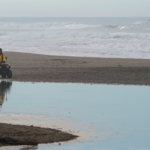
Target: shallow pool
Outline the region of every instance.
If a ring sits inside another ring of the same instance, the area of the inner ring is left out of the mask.
[[[114,85],[88,84],[60,83],[43,83],[5,82],[5,83],[1,81],[0,88],[0,96],[2,105],[0,109],[0,122],[19,124],[34,125],[44,127],[49,127],[63,130],[80,136],[80,138],[74,141],[67,143],[62,143],[60,147],[58,144],[39,145],[38,147],[31,147],[28,149],[49,150],[47,149],[60,150],[72,150],[76,149],[85,150],[150,150],[150,144],[149,140],[150,136],[150,95],[149,97],[150,90],[150,86],[136,86]],[[20,146],[14,149],[22,149]],[[12,150],[13,148],[8,147]]]

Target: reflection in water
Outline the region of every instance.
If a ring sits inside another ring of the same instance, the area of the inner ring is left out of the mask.
[[[7,101],[7,92],[9,92],[12,85],[12,82],[6,81],[1,81],[0,84],[0,107],[2,107],[2,103],[3,104],[6,99]]]
[[[38,148],[38,146],[9,146],[5,147],[0,147],[0,150],[37,150]]]
[[[26,146],[28,147],[24,147],[18,150],[37,150],[39,148],[36,146]]]

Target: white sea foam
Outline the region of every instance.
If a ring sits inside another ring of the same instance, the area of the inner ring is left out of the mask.
[[[0,23],[0,29],[15,29],[20,30],[18,29],[31,30],[29,29],[36,30],[53,30],[57,29],[55,30],[62,29],[80,29],[87,28],[96,27],[100,27],[100,25],[88,25],[84,24],[70,23],[60,23],[62,24],[58,23]]]
[[[29,19],[22,21],[18,19],[18,21],[10,19],[2,20],[0,17],[0,47],[2,47],[4,51],[11,51],[22,52],[43,54],[50,55],[76,56],[95,57],[107,57],[130,58],[141,58],[145,59],[150,58],[150,46],[149,42],[150,38],[150,23],[148,20],[140,19],[132,19],[128,19],[124,20],[112,19],[110,22],[110,19],[99,20],[95,18],[95,20],[91,19],[72,19],[68,21],[59,19],[52,20],[54,19],[45,20],[41,19],[33,20]]]
[[[136,26],[138,25],[145,24],[141,22],[133,22],[135,23],[131,23]]]

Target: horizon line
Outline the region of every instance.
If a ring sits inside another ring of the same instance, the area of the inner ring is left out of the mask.
[[[150,17],[136,17],[138,16],[134,17],[38,17],[36,16],[32,17],[34,16],[30,17],[32,16],[28,17],[22,17],[24,16],[20,17],[17,16],[13,17],[0,17],[1,18],[150,18]]]

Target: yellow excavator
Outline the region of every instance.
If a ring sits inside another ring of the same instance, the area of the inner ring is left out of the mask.
[[[6,75],[8,78],[12,78],[12,71],[10,70],[11,66],[8,64],[7,63],[7,57],[5,57],[6,61],[6,63],[0,63],[0,76],[1,74],[2,78],[6,78]]]

